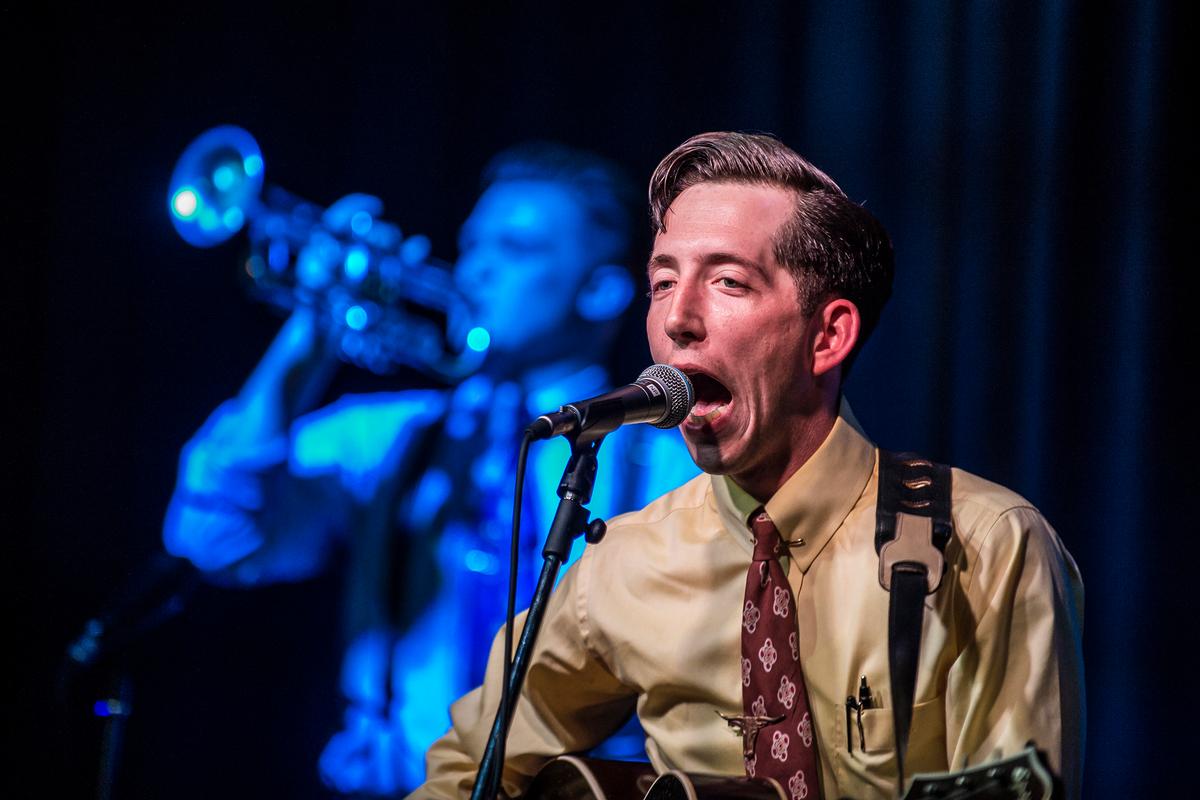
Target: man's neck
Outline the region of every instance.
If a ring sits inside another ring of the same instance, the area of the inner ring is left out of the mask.
[[[740,488],[763,504],[770,500],[795,472],[799,470],[817,451],[826,440],[837,419],[839,404],[837,400],[831,404],[825,404],[807,420],[807,424],[803,426],[801,435],[795,438],[783,458],[758,465],[749,472],[729,476]]]

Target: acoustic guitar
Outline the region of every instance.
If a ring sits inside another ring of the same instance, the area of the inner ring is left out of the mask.
[[[792,800],[778,783],[769,779],[689,774],[674,770],[659,775],[647,763],[606,761],[568,755],[556,758],[540,770],[523,797],[533,800],[718,800]],[[902,800],[1053,800],[1055,783],[1035,748],[1029,747],[1011,757],[955,772],[916,774]]]

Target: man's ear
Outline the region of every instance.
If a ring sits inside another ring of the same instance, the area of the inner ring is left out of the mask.
[[[821,376],[841,366],[849,356],[858,342],[861,328],[861,316],[856,304],[845,298],[834,298],[818,308],[810,324],[814,376]]]
[[[621,266],[613,264],[603,264],[592,269],[576,296],[576,310],[580,317],[591,322],[605,322],[619,317],[628,307],[634,296],[634,282],[628,270]]]

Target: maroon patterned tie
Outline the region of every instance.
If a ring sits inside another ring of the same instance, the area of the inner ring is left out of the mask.
[[[739,726],[743,732],[745,765],[748,776],[776,779],[792,800],[820,797],[816,744],[806,690],[799,659],[798,630],[791,589],[778,558],[785,549],[778,530],[761,506],[751,515],[749,524],[755,539],[753,560],[747,578],[743,616],[742,647],[742,673],[744,716]]]

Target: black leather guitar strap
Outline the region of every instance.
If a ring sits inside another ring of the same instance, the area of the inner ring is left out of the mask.
[[[904,789],[904,763],[911,724],[922,631],[925,595],[934,593],[940,586],[945,569],[944,551],[952,533],[950,468],[907,453],[894,453],[880,449],[875,547],[879,556],[879,582],[890,593],[888,631],[888,657],[899,784],[898,793]]]

